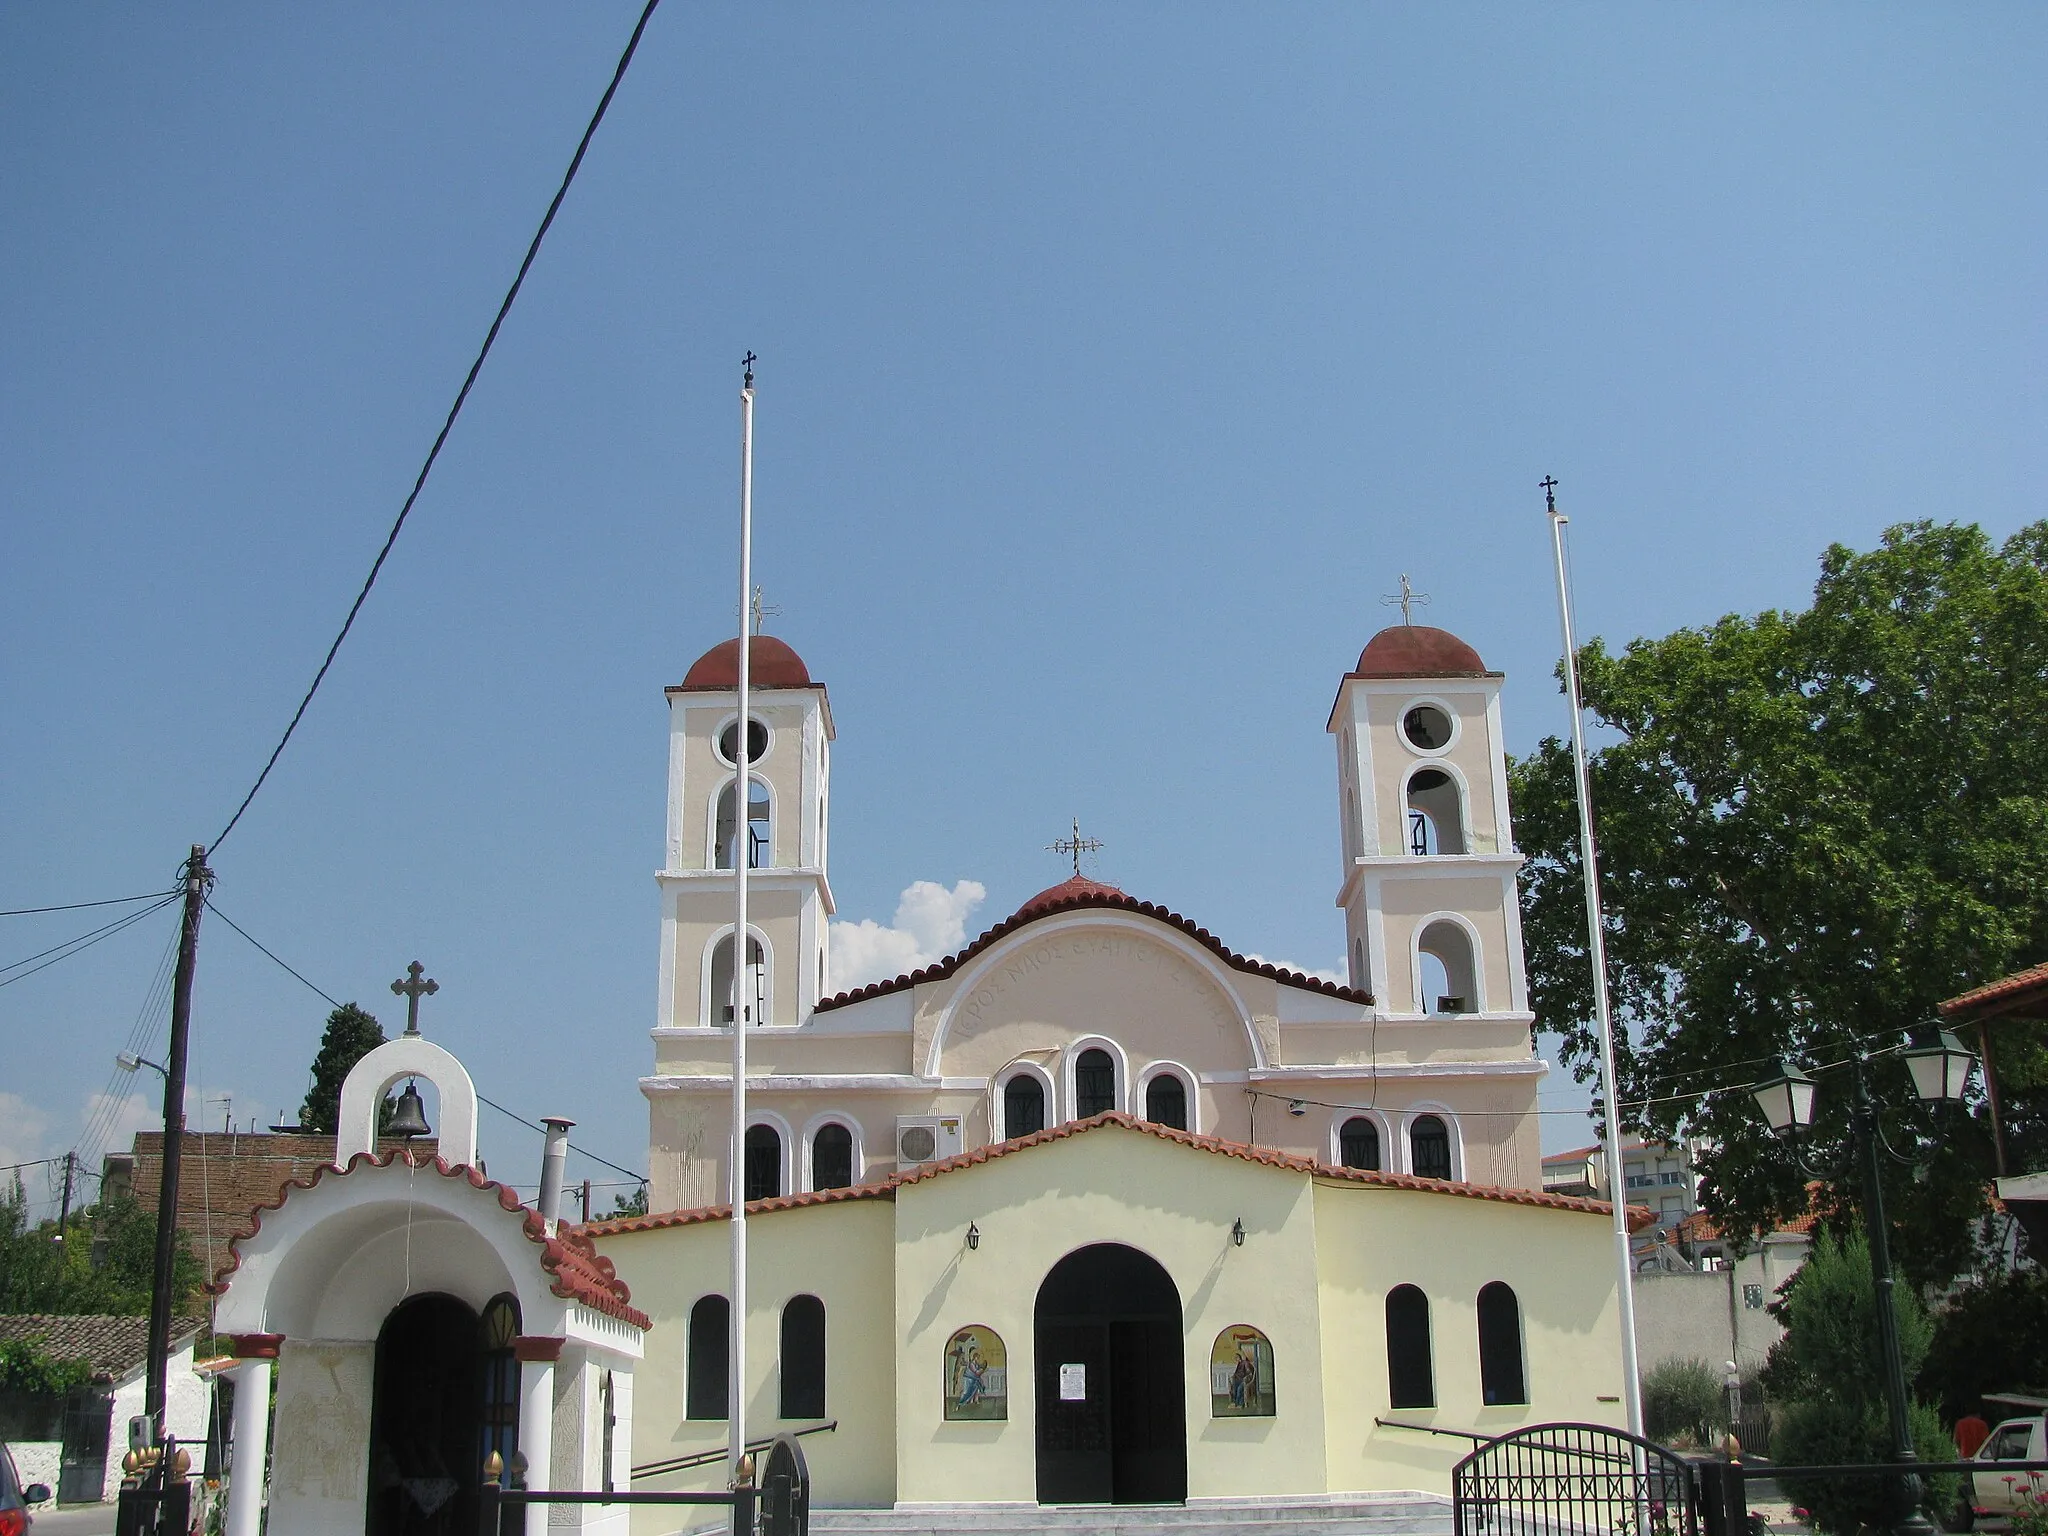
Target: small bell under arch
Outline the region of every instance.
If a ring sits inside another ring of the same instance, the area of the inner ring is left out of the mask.
[[[425,1118],[423,1102],[414,1082],[410,1080],[399,1098],[385,1134],[406,1139],[428,1135],[431,1130]]]

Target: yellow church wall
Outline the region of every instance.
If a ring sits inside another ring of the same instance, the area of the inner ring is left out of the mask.
[[[1604,1214],[1525,1206],[1319,1180],[1313,1192],[1327,1400],[1328,1487],[1334,1491],[1407,1487],[1449,1494],[1451,1466],[1472,1448],[1468,1441],[1379,1426],[1376,1418],[1494,1436],[1529,1423],[1572,1421],[1625,1425],[1620,1403],[1621,1371],[1610,1218]],[[1385,1326],[1385,1295],[1403,1282],[1418,1286],[1429,1299],[1436,1408],[1391,1410]],[[1521,1314],[1528,1405],[1487,1407],[1482,1401],[1477,1346],[1477,1296],[1482,1285],[1502,1280],[1515,1290]]]
[[[1436,912],[1457,912],[1473,919],[1483,941],[1476,946],[1482,991],[1481,1004],[1486,1011],[1504,1011],[1514,1006],[1503,913],[1504,887],[1497,873],[1476,873],[1466,877],[1450,871],[1441,876],[1383,881],[1381,895],[1390,973],[1384,1005],[1394,1013],[1418,1009],[1417,980],[1412,958],[1417,922]]]
[[[692,920],[677,924],[675,931],[673,1017],[686,1027],[703,1020],[704,974],[710,959],[705,939],[711,930],[730,930],[733,908],[731,894],[709,891],[684,893],[681,899]],[[795,933],[804,902],[803,892],[785,884],[778,888],[778,877],[764,873],[750,887],[749,924],[759,931]],[[797,1025],[799,1010],[799,976],[803,958],[787,943],[773,951],[770,966],[769,1018],[774,1025]],[[676,1037],[664,1037],[656,1041],[657,1072],[679,1070],[666,1064],[664,1050],[680,1046],[685,1052],[694,1048]],[[724,1058],[729,1062],[729,1043]]]
[[[899,1188],[896,1201],[898,1353],[895,1372],[899,1501],[905,1504],[1036,1499],[1034,1307],[1039,1284],[1062,1256],[1093,1242],[1122,1242],[1141,1249],[1167,1269],[1182,1297],[1190,1497],[1320,1492],[1324,1486],[1323,1407],[1313,1206],[1306,1176],[1176,1145],[1121,1128],[1107,1127]],[[1010,1380],[1006,1422],[947,1422],[943,1415],[944,1351],[954,1331],[971,1323],[995,1329],[1005,1342]],[[1279,1413],[1271,1419],[1212,1419],[1208,1392],[1210,1348],[1223,1328],[1248,1323],[1272,1341]],[[1230,1233],[1236,1218],[1247,1228],[1244,1247],[1233,1246]],[[980,1228],[980,1248],[964,1244],[970,1221]]]
[[[747,1226],[749,1253],[747,1427],[750,1440],[796,1426],[778,1419],[780,1318],[783,1305],[795,1294],[815,1294],[826,1306],[827,1418],[839,1421],[837,1431],[806,1436],[801,1442],[812,1474],[815,1503],[821,1506],[887,1506],[894,1496],[894,1425],[889,1413],[895,1354],[887,1310],[892,1284],[893,1207],[887,1199],[864,1199],[750,1216]],[[640,1232],[602,1235],[595,1240],[632,1290],[633,1301],[656,1321],[635,1380],[633,1462],[638,1465],[720,1449],[727,1443],[727,1422],[685,1419],[688,1317],[703,1294],[728,1294],[730,1227],[723,1219]],[[640,1490],[723,1488],[722,1461],[683,1472],[635,1481]],[[635,1510],[635,1536],[674,1530],[677,1511],[657,1507]]]
[[[1488,738],[1488,692],[1456,685],[1452,680],[1428,679],[1414,682],[1397,691],[1371,693],[1367,699],[1368,741],[1379,782],[1385,786],[1378,808],[1380,844],[1390,852],[1407,847],[1405,797],[1398,792],[1411,767],[1427,763],[1451,766],[1465,785],[1466,813],[1470,821],[1468,852],[1489,853],[1504,851],[1492,807],[1491,782],[1493,745]],[[1446,705],[1457,718],[1457,740],[1446,752],[1426,756],[1413,751],[1401,731],[1402,716],[1414,701],[1428,698]]]
[[[808,704],[775,704],[769,695],[755,694],[750,712],[771,731],[770,750],[751,769],[753,776],[768,782],[773,808],[773,867],[791,867],[797,864],[803,761],[802,723]],[[683,869],[709,869],[706,857],[716,797],[722,785],[732,779],[734,768],[720,759],[713,750],[719,722],[735,713],[729,694],[724,702],[714,706],[695,706],[685,709],[687,738],[683,750],[684,779],[689,797],[683,820]]]

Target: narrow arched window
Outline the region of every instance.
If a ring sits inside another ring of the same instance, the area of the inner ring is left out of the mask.
[[[1462,821],[1462,809],[1456,782],[1440,769],[1422,768],[1408,779],[1406,796],[1409,822],[1410,853],[1418,857],[1441,854],[1462,854],[1468,851]]]
[[[1422,1291],[1414,1285],[1402,1284],[1388,1293],[1385,1307],[1390,1406],[1396,1410],[1435,1407],[1428,1300]]]
[[[714,1294],[701,1297],[689,1312],[686,1371],[686,1417],[695,1420],[722,1420],[728,1416],[728,1363],[730,1312],[726,1297]]]
[[[1489,1404],[1523,1404],[1528,1401],[1524,1372],[1518,1301],[1511,1287],[1497,1280],[1481,1288],[1477,1304],[1478,1334],[1483,1403]]]
[[[1444,1121],[1435,1114],[1418,1116],[1410,1128],[1411,1170],[1416,1176],[1447,1180],[1453,1177],[1449,1134]]]
[[[749,1127],[744,1138],[744,1199],[751,1201],[774,1198],[781,1194],[781,1139],[774,1127],[758,1124]]]
[[[1082,1052],[1077,1059],[1075,1069],[1075,1118],[1086,1118],[1115,1108],[1115,1067],[1113,1059],[1108,1052],[1099,1048],[1092,1048]]]
[[[1377,1126],[1370,1118],[1357,1116],[1344,1122],[1339,1133],[1339,1150],[1342,1167],[1376,1171],[1381,1167],[1380,1139]]]
[[[729,933],[719,939],[713,949],[709,987],[710,1019],[719,1024],[731,1024],[733,1019],[733,943]],[[767,1023],[766,971],[764,951],[760,939],[750,934],[748,942],[748,984],[741,995],[751,1009],[749,1025],[758,1026]]]
[[[1043,1131],[1046,1121],[1046,1106],[1043,1086],[1035,1076],[1021,1071],[1006,1083],[1003,1092],[1003,1132],[1007,1140]]]
[[[853,1182],[853,1137],[847,1126],[831,1123],[819,1128],[814,1136],[812,1146],[812,1188],[818,1190],[834,1189],[850,1186]]]
[[[1419,1011],[1442,1015],[1472,1013],[1479,1008],[1477,969],[1470,937],[1460,925],[1441,919],[1426,926],[1418,938]]]
[[[1151,1079],[1147,1086],[1146,1097],[1146,1119],[1153,1123],[1181,1130],[1188,1130],[1188,1110],[1186,1086],[1176,1074],[1161,1073]]]
[[[521,1330],[519,1305],[509,1292],[491,1299],[478,1322],[483,1384],[483,1456],[495,1451],[507,1462],[517,1449],[521,1368],[515,1353],[515,1341]]]
[[[768,788],[758,780],[750,780],[747,835],[748,847],[748,868],[764,868],[771,863],[772,837],[771,805]],[[734,786],[729,783],[720,792],[717,803],[715,843],[715,866],[719,869],[735,868],[736,819],[733,812]]]
[[[826,1351],[825,1308],[819,1297],[801,1294],[790,1299],[783,1309],[781,1324],[780,1381],[779,1416],[783,1419],[823,1419],[826,1409]]]

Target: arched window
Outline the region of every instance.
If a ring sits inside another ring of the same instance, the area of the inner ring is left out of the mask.
[[[825,1309],[821,1300],[809,1294],[792,1297],[783,1309],[781,1324],[780,1380],[779,1416],[783,1419],[823,1419],[826,1409],[826,1348]]]
[[[1435,1407],[1428,1300],[1422,1291],[1414,1285],[1402,1284],[1389,1292],[1385,1301],[1386,1333],[1391,1408],[1396,1410]]]
[[[770,865],[772,846],[771,806],[768,788],[758,780],[750,780],[748,815],[748,869],[762,868]],[[720,792],[717,803],[715,843],[715,866],[720,869],[734,869],[735,819],[733,812],[734,786],[729,782]]]
[[[1417,1118],[1410,1127],[1410,1165],[1412,1173],[1420,1177],[1440,1179],[1453,1178],[1449,1132],[1444,1122],[1438,1115],[1426,1114]]]
[[[1116,1092],[1114,1060],[1108,1052],[1099,1048],[1091,1048],[1079,1054],[1075,1067],[1075,1118],[1085,1118],[1114,1109]]]
[[[815,1190],[837,1189],[853,1184],[853,1137],[846,1126],[829,1122],[817,1130],[812,1141],[812,1172],[811,1187]]]
[[[479,1322],[483,1383],[483,1457],[495,1451],[508,1463],[517,1449],[517,1441],[521,1368],[514,1351],[514,1342],[520,1331],[520,1314],[517,1299],[508,1293],[495,1297],[485,1308]]]
[[[724,1420],[728,1412],[728,1363],[730,1312],[726,1297],[713,1294],[700,1297],[689,1313],[686,1370],[686,1418],[696,1420]]]
[[[1008,1080],[1003,1089],[1003,1131],[1007,1140],[1044,1130],[1046,1121],[1046,1105],[1043,1084],[1029,1072],[1020,1072]]]
[[[1356,1116],[1345,1121],[1339,1131],[1339,1150],[1342,1167],[1378,1171],[1381,1166],[1380,1138],[1377,1125],[1368,1117]]]
[[[1485,1404],[1525,1404],[1528,1400],[1524,1373],[1518,1301],[1511,1287],[1496,1280],[1480,1290],[1477,1303],[1478,1336],[1483,1400]]]
[[[757,1124],[748,1127],[744,1140],[744,1196],[747,1201],[775,1198],[781,1194],[781,1170],[782,1152],[781,1137],[772,1126]]]
[[[1409,852],[1413,855],[1462,854],[1468,851],[1463,822],[1462,806],[1457,783],[1443,769],[1420,768],[1408,778],[1406,799],[1409,825]]]
[[[718,940],[712,952],[709,987],[710,1018],[721,1024],[732,1024],[733,948],[732,936],[729,932]],[[745,995],[750,998],[751,1016],[748,1023],[757,1026],[768,1023],[765,956],[760,939],[750,934],[748,944],[748,965],[750,984]]]
[[[1459,1014],[1477,1011],[1480,1005],[1472,941],[1462,925],[1442,919],[1426,924],[1418,938],[1419,1011],[1435,1014]]]
[[[1161,1072],[1149,1080],[1146,1091],[1146,1119],[1153,1123],[1183,1130],[1188,1130],[1188,1098],[1186,1086],[1179,1076],[1171,1072]]]

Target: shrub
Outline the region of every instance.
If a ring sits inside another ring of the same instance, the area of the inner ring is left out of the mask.
[[[1666,1444],[1710,1445],[1728,1423],[1725,1395],[1719,1376],[1704,1359],[1667,1359],[1651,1369],[1643,1379],[1642,1390],[1645,1431],[1648,1438]]]

